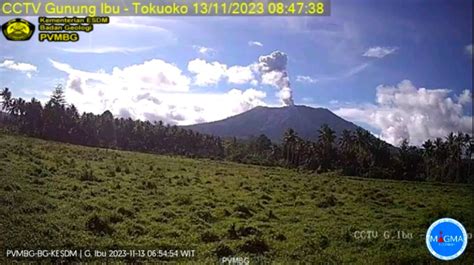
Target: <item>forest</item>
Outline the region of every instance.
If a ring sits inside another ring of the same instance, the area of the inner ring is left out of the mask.
[[[62,86],[57,86],[44,106],[39,100],[33,98],[29,101],[13,97],[9,88],[4,88],[0,94],[1,98],[0,127],[3,131],[49,140],[87,146],[149,153],[224,160],[242,163],[270,166],[280,166],[300,170],[305,170],[320,173],[332,171],[339,172],[343,175],[385,179],[470,183],[474,182],[471,157],[474,149],[474,139],[470,134],[459,132],[452,132],[444,138],[428,139],[420,146],[411,146],[408,140],[404,140],[399,147],[395,147],[379,139],[364,129],[353,131],[345,130],[339,137],[328,125],[324,125],[315,134],[319,135],[317,141],[310,141],[300,138],[297,132],[290,128],[285,132],[280,143],[271,142],[265,135],[256,136],[245,140],[235,138],[225,139],[192,131],[158,121],[153,122],[114,117],[110,111],[106,111],[100,115],[85,112],[80,114],[75,106],[67,103]]]

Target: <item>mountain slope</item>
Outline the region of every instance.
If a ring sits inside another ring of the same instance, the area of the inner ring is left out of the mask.
[[[264,134],[273,141],[281,141],[283,133],[289,128],[293,128],[297,132],[299,136],[305,139],[316,139],[318,135],[318,129],[324,124],[328,124],[339,135],[345,129],[354,130],[360,127],[341,118],[325,108],[314,108],[306,106],[291,106],[287,107],[257,107],[246,112],[218,121],[187,126],[183,128],[191,129],[203,133],[224,137],[229,137],[246,138],[259,135]]]

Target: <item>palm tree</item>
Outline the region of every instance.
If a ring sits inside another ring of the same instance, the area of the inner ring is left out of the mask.
[[[355,137],[352,131],[344,129],[342,133],[339,142],[340,158],[339,162],[345,174],[352,175],[356,173],[355,170],[356,166],[355,164],[356,156],[355,154],[356,150],[355,141]]]
[[[429,138],[428,140],[424,142],[422,146],[424,150],[423,155],[425,170],[426,179],[428,179],[432,178],[432,171],[434,158],[434,154],[435,146],[432,141]]]
[[[294,154],[293,155],[296,140],[297,134],[293,129],[289,128],[284,134],[283,141],[284,141],[285,159],[287,161],[287,165],[288,165],[292,162]]]
[[[11,105],[12,102],[11,101],[12,99],[11,98],[12,94],[10,90],[8,88],[4,88],[0,94],[1,97],[2,95],[2,110],[9,112]]]
[[[374,158],[370,148],[371,136],[369,132],[361,128],[357,128],[355,134],[355,141],[354,139],[356,153],[357,169],[357,174],[361,176],[365,173],[367,173],[374,163]]]
[[[319,130],[318,129],[319,137],[319,141],[320,141],[325,145],[331,145],[333,144],[335,139],[336,139],[335,131],[332,130],[327,124],[323,124]]]
[[[332,169],[333,163],[335,160],[336,150],[334,146],[334,142],[336,138],[335,131],[332,130],[327,124],[323,124],[318,131],[319,135],[318,140],[318,144],[321,146],[320,150],[321,169],[325,171]]]

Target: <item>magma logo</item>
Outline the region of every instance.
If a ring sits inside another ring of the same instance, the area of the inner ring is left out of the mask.
[[[451,260],[456,258],[460,256],[464,251],[466,249],[468,237],[465,229],[462,224],[455,220],[450,218],[442,218],[433,223],[429,228],[426,235],[426,243],[428,248],[432,255],[439,259],[444,260]]]
[[[2,25],[2,32],[6,39],[12,41],[25,41],[30,39],[34,32],[35,28],[35,26],[31,23],[23,19],[17,18],[9,21]]]

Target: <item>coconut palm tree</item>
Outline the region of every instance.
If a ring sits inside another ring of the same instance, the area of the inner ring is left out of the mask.
[[[297,134],[292,128],[289,128],[284,134],[283,140],[284,144],[285,159],[287,162],[287,166],[291,165],[293,160],[294,155],[294,151],[296,142]]]

